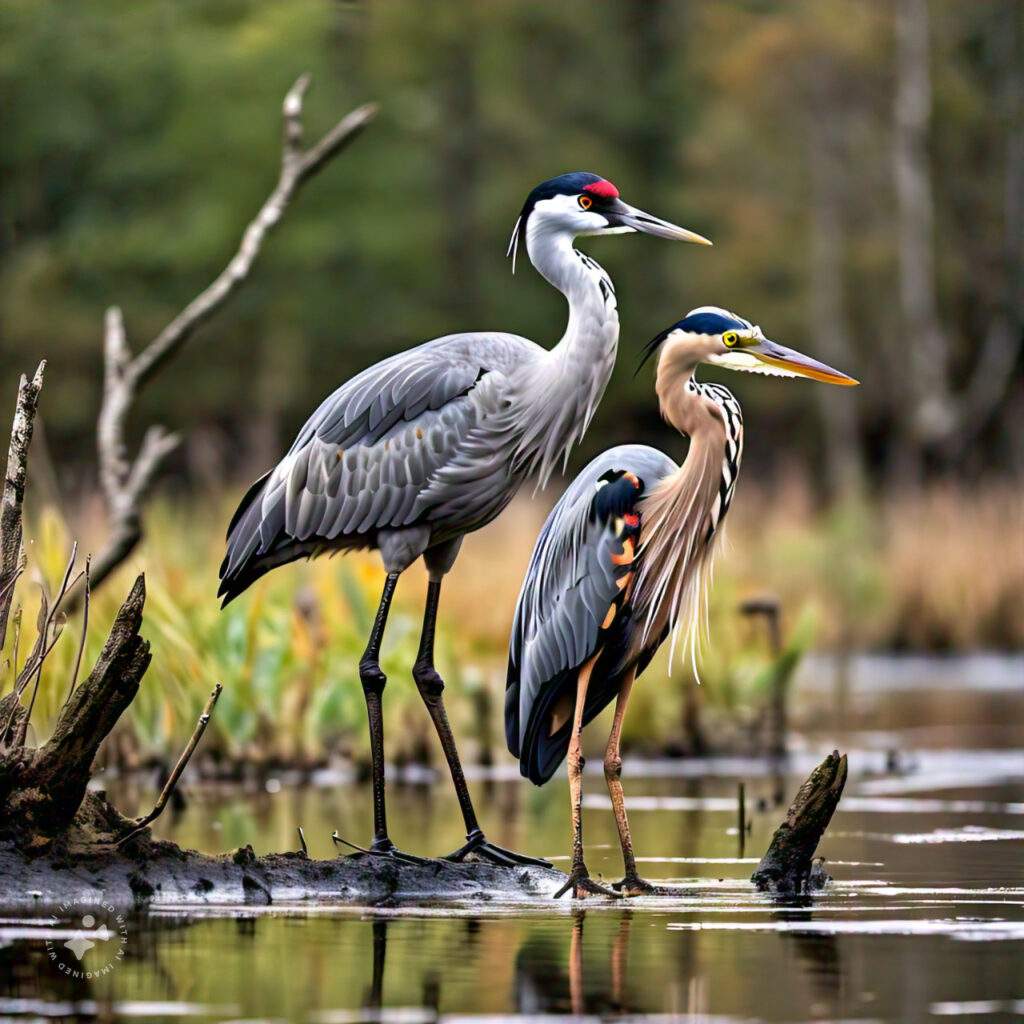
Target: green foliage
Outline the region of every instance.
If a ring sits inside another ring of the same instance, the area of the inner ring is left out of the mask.
[[[738,494],[710,592],[709,635],[701,644],[699,689],[684,658],[677,656],[670,674],[665,650],[635,686],[623,737],[632,748],[661,749],[684,734],[684,704],[695,699],[707,717],[708,740],[719,747],[751,745],[776,684],[788,687],[801,658],[812,647],[854,650],[905,643],[909,623],[943,646],[1021,646],[1021,618],[1005,616],[1005,609],[1019,607],[1023,575],[1020,559],[1007,551],[999,526],[1019,517],[1020,497],[1007,492],[939,494],[896,506],[857,505],[811,516],[793,493],[772,498],[749,487]],[[173,756],[187,738],[214,682],[225,686],[203,745],[203,753],[262,763],[306,764],[337,753],[366,760],[365,711],[357,669],[385,577],[375,554],[360,554],[291,565],[266,577],[222,611],[214,595],[230,502],[154,505],[146,540],[134,558],[93,598],[82,672],[92,664],[134,573],[145,567],[148,595],[143,633],[152,643],[154,659],[119,740],[135,757]],[[443,588],[436,654],[447,688],[449,713],[468,758],[503,749],[501,720],[508,630],[523,571],[538,531],[538,500],[520,499],[493,526],[467,539],[467,549]],[[438,758],[436,742],[410,674],[418,644],[426,582],[418,568],[402,576],[381,655],[388,682],[384,702],[389,753],[396,759]],[[28,525],[29,572],[18,588],[23,627],[20,664],[31,641],[41,581],[53,592],[65,569],[72,540],[53,510],[45,510]],[[74,617],[47,661],[33,719],[38,734],[45,737],[67,692],[80,634],[80,617]],[[741,601],[768,588],[779,595],[784,649],[774,656],[763,619],[740,616]],[[924,536],[946,536],[942,559],[956,571],[940,587],[922,588],[936,554]],[[975,526],[957,533],[948,525],[964,519]],[[969,564],[986,564],[986,574],[968,574]],[[879,531],[882,523],[907,524]]]
[[[182,510],[160,505],[154,511],[151,535],[138,561],[146,566],[147,596],[144,634],[152,643],[153,662],[130,714],[130,739],[139,756],[172,754],[190,731],[215,680],[226,684],[204,742],[204,752],[263,763],[309,763],[334,750],[361,758],[366,754],[365,711],[357,668],[385,576],[373,556],[351,556],[344,560],[325,559],[276,575],[272,585],[258,584],[251,593],[220,611],[214,595],[221,534],[219,519],[208,509]],[[393,682],[384,705],[391,753],[399,757],[421,751],[430,726],[409,673],[419,644],[421,581],[406,579],[391,615],[381,664]],[[79,618],[74,619],[47,662],[33,723],[45,737],[66,694],[79,633]],[[48,510],[34,526],[31,573],[40,581],[60,579],[72,544],[57,515]],[[93,597],[85,659],[86,670],[94,659],[123,594],[127,571]],[[462,702],[462,679],[443,625],[436,649],[458,717],[460,704],[469,719],[471,701]],[[25,622],[35,621],[35,587],[21,586]]]
[[[809,124],[823,118],[846,126],[854,162],[843,190],[855,373],[864,379],[861,415],[867,432],[885,430],[906,394],[892,360],[900,358],[889,159],[892,15],[888,7],[835,0],[550,4],[538,2],[423,5],[415,0],[366,5],[313,0],[0,1],[0,91],[5,101],[0,160],[0,311],[4,357],[21,365],[43,353],[51,359],[46,416],[52,448],[61,467],[92,460],[102,309],[119,302],[136,347],[149,338],[222,267],[277,173],[280,99],[301,71],[313,73],[306,132],[312,138],[355,103],[377,98],[383,111],[370,132],[305,190],[266,249],[248,286],[149,390],[142,414],[191,434],[219,429],[229,440],[216,468],[234,479],[275,456],[325,391],[374,359],[450,330],[501,327],[551,344],[564,326],[562,301],[528,271],[511,280],[503,244],[531,185],[568,168],[595,168],[620,184],[627,199],[713,237],[717,248],[706,251],[640,238],[588,242],[616,280],[623,317],[623,366],[607,394],[583,455],[623,438],[664,440],[645,376],[633,381],[629,371],[642,342],[695,305],[715,301],[751,315],[781,340],[814,353],[827,326],[809,321]],[[972,278],[970,269],[998,264],[1003,220],[1005,113],[998,103],[1005,3],[933,3],[935,111],[933,140],[939,238],[938,281],[958,364],[970,364],[999,281]],[[749,472],[766,474],[782,455],[821,465],[825,459],[811,389],[731,376],[751,420]]]

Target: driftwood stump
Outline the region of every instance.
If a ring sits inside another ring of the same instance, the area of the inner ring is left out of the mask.
[[[144,578],[140,575],[117,615],[101,653],[89,676],[74,690],[60,714],[52,737],[38,749],[18,744],[0,754],[0,838],[13,839],[22,849],[42,851],[71,828],[84,801],[93,763],[98,748],[135,697],[150,660],[149,643],[139,635],[145,598]],[[92,831],[96,820],[78,822]],[[115,824],[108,815],[101,816],[107,826]]]
[[[775,831],[768,849],[750,879],[759,890],[783,894],[798,894],[822,888],[829,879],[820,862],[814,861],[814,854],[839,802],[847,777],[847,757],[834,750],[811,774],[800,788],[783,821]]]

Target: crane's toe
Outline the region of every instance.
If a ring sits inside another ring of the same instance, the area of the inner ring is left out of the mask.
[[[390,839],[375,840],[369,848],[362,847],[343,838],[335,831],[331,836],[333,844],[347,847],[353,851],[349,856],[361,856],[386,857],[402,863],[418,866],[424,866],[436,862],[430,858],[425,858],[406,853],[397,848]]]
[[[528,866],[553,867],[549,861],[508,850],[488,841],[482,831],[476,831],[469,836],[466,843],[457,850],[445,856],[444,860],[455,862],[463,862],[471,855],[475,858],[487,861],[494,864],[507,867]]]

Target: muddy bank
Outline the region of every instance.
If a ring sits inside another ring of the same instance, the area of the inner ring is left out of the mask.
[[[181,848],[170,842],[146,840],[129,844],[130,849],[107,848],[73,852],[57,850],[31,858],[10,843],[0,843],[0,904],[13,907],[57,905],[78,900],[135,908],[213,904],[244,905],[302,901],[345,904],[470,900],[481,903],[548,897],[559,889],[567,877],[557,870],[535,867],[503,868],[480,862],[452,863],[440,860],[417,865],[358,854],[327,860],[312,859],[300,852],[257,856],[246,846],[229,855],[212,856]]]

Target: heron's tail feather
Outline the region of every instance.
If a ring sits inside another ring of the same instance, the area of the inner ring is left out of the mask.
[[[518,711],[511,706],[518,703],[518,683],[506,691],[506,735],[510,751],[519,758],[521,775],[538,786],[543,785],[553,776],[566,757],[572,732],[572,715],[570,714],[560,727],[551,732],[551,712],[555,704],[561,700],[570,710],[575,699],[578,669],[562,671],[544,687],[541,695],[531,708],[530,719],[522,743],[518,743]],[[616,696],[621,686],[621,675],[602,673],[599,679],[593,676],[584,707],[583,724],[587,724],[605,709]]]

